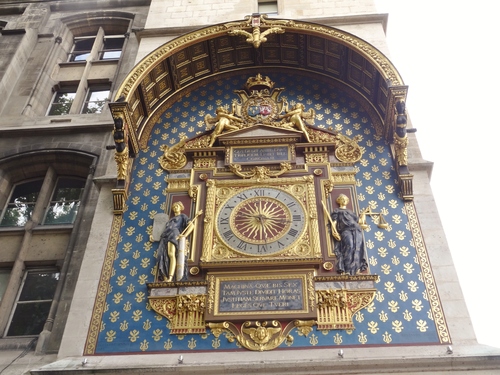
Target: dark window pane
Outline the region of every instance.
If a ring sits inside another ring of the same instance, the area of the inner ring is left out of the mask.
[[[104,50],[115,49],[122,49],[124,42],[124,37],[116,37],[112,38],[105,38],[104,45]]]
[[[47,271],[48,272],[29,272],[27,276],[21,293],[19,298],[19,302],[20,301],[52,300],[56,286],[59,279],[59,273]]]
[[[28,220],[30,220],[40,190],[44,180],[40,180],[32,181],[27,183],[16,185],[9,201],[4,211],[4,214],[0,226],[24,226]]]
[[[90,54],[91,51],[95,40],[95,37],[90,37],[88,38],[75,40],[74,44],[73,51],[70,57],[70,61],[85,61]]]
[[[101,113],[108,98],[109,94],[109,90],[99,90],[91,89],[88,93],[87,98],[82,111],[83,114],[88,114]]]
[[[76,217],[80,205],[80,201],[84,186],[85,181],[81,179],[69,178],[59,178],[51,201],[45,219],[44,224],[72,224]]]
[[[81,179],[69,178],[59,178],[57,184],[54,194],[51,201],[57,201],[80,200],[84,185],[85,181]]]
[[[66,203],[60,202],[51,203],[47,212],[44,224],[48,225],[53,224],[72,224],[74,221],[78,212],[78,209],[80,205],[80,202],[76,201]]]
[[[273,14],[277,14],[278,10],[278,8],[277,1],[259,1],[258,4],[258,13]]]
[[[34,208],[35,204],[33,203],[27,204],[20,203],[13,205],[9,204],[5,210],[4,215],[0,224],[0,226],[24,226],[31,218]]]
[[[101,60],[105,60],[118,59],[121,57],[122,51],[120,50],[118,51],[104,51],[102,54]]]
[[[59,273],[51,270],[44,271],[30,271],[27,275],[21,292],[15,308],[14,313],[6,336],[37,335],[43,330],[44,324],[47,318],[59,277]]]
[[[71,106],[76,95],[76,92],[58,92],[55,96],[53,103],[51,105],[48,115],[61,115],[68,114],[70,110]]]
[[[115,59],[119,59],[121,55],[123,47],[124,41],[124,36],[118,37],[109,37],[105,38],[103,48],[101,52],[101,60]]]
[[[40,334],[50,311],[51,301],[47,301],[41,302],[19,304],[17,305],[8,331],[7,336],[36,335]]]
[[[43,183],[43,179],[32,181],[16,185],[9,201],[9,203],[28,202],[35,202],[41,189]]]

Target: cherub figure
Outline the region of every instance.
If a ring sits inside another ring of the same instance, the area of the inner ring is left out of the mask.
[[[284,114],[279,116],[280,119],[284,119],[286,121],[281,125],[286,128],[296,128],[303,132],[308,142],[311,142],[311,140],[305,124],[303,119],[308,119],[311,124],[314,124],[315,111],[311,108],[309,111],[305,111],[305,106],[301,103],[297,103],[292,109],[288,111]]]
[[[223,132],[227,130],[237,130],[241,127],[234,123],[242,123],[243,121],[241,118],[237,117],[233,114],[231,114],[223,107],[218,107],[216,110],[216,117],[212,117],[209,113],[205,117],[205,122],[207,126],[207,130],[211,128],[212,124],[215,123],[215,127],[212,133],[210,141],[208,147],[212,147],[215,142],[216,138]]]

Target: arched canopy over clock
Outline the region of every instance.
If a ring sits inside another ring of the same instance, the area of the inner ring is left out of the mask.
[[[168,102],[180,98],[185,88],[223,76],[238,74],[244,69],[251,75],[252,69],[263,71],[271,69],[307,71],[336,80],[361,93],[371,104],[384,126],[385,137],[391,142],[395,128],[394,111],[395,102],[406,97],[407,88],[392,62],[372,45],[349,33],[332,27],[300,21],[260,19],[262,32],[277,25],[284,33],[268,33],[265,42],[253,44],[229,31],[236,29],[246,32],[252,31],[251,16],[245,20],[210,26],[199,30],[185,29],[185,34],[157,48],[135,66],[121,85],[111,106],[114,115],[121,114],[127,124],[127,138],[132,157],[145,146],[152,128]],[[372,15],[377,19],[361,19],[360,22],[376,22],[385,23],[384,15]]]

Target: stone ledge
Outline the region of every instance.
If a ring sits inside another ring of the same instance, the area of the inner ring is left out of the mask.
[[[245,351],[209,353],[191,353],[187,352],[167,354],[124,356],[97,356],[65,358],[31,371],[32,375],[107,374],[154,374],[177,373],[212,375],[242,373],[277,374],[386,374],[390,373],[407,374],[425,373],[432,374],[449,371],[460,374],[491,374],[493,370],[500,368],[500,350],[482,346],[456,348],[452,354],[447,354],[447,346],[441,345],[432,348],[389,346],[382,348],[367,348],[359,349],[343,347],[343,359],[338,354],[339,347],[317,350],[275,350],[271,352],[251,352]],[[179,355],[183,354],[183,363],[179,364]],[[294,359],[283,360],[287,356]],[[393,356],[387,356],[392,351]]]

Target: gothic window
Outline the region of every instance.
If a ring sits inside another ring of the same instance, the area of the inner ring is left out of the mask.
[[[70,113],[70,110],[76,96],[76,88],[74,89],[66,89],[58,91],[55,93],[51,104],[48,111],[48,115],[65,115]]]
[[[13,190],[10,198],[3,215],[0,225],[3,226],[23,226],[30,220],[41,188],[43,183],[43,179],[32,181],[16,185]]]
[[[85,36],[75,37],[73,47],[71,52],[69,55],[69,61],[79,62],[86,61],[91,55],[93,48],[96,48],[96,59],[101,60],[109,60],[118,59],[121,57],[122,51],[124,45],[125,37],[124,35],[113,35],[105,36],[104,33],[98,33],[98,35]]]
[[[110,36],[105,36],[102,50],[100,52],[100,60],[105,60],[118,59],[121,57],[122,51],[124,45],[125,37],[124,35],[114,35]]]
[[[96,86],[88,89],[82,112],[84,114],[101,113],[109,97],[110,92],[109,88]]]
[[[84,219],[78,219],[83,213],[85,189],[95,189],[88,178],[96,161],[96,156],[82,151],[45,150],[41,152],[26,153],[7,160],[0,160],[0,173],[2,184],[0,191],[0,249],[2,258],[0,264],[0,338],[41,334],[46,321],[53,321],[55,325],[64,320],[64,312],[60,317],[54,299],[60,299],[71,286],[65,285],[65,275],[59,275],[60,270],[69,269],[69,261],[66,255],[74,251],[75,246],[84,246],[86,239],[80,242],[82,228],[89,223]],[[61,283],[61,294],[55,294],[57,283]]]
[[[90,54],[95,41],[95,36],[89,37],[74,37],[74,43],[72,51],[69,56],[69,61],[73,61],[77,62],[82,61],[86,61]]]
[[[37,335],[41,332],[48,316],[59,277],[59,271],[53,269],[44,269],[28,270],[24,275],[23,285],[17,297],[15,307],[13,310],[6,336],[14,336]]]
[[[60,177],[57,183],[42,224],[71,224],[74,222],[80,203],[85,181],[82,179]],[[43,183],[43,179],[18,184],[15,186],[0,222],[0,226],[23,226],[31,219]]]
[[[120,60],[126,47],[130,31],[133,15],[120,12],[115,12],[106,13],[96,12],[83,17],[79,15],[72,15],[62,20],[67,29],[54,52],[57,56],[58,67],[51,76],[50,82],[53,93],[53,97],[47,96],[42,98],[40,102],[40,111],[46,108],[45,115],[52,116],[88,114],[100,114],[106,111],[107,103],[111,96],[114,81],[120,68]],[[51,122],[58,122],[56,118]],[[49,90],[49,84],[45,88]]]
[[[72,224],[74,221],[78,212],[80,202],[84,187],[84,180],[80,179],[61,177],[58,181],[45,215],[44,224]]]

